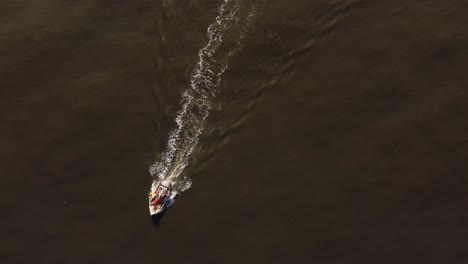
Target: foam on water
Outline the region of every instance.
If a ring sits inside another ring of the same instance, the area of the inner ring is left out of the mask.
[[[208,43],[199,50],[197,63],[191,74],[190,85],[186,91],[182,94],[181,107],[175,119],[176,126],[170,133],[166,150],[162,154],[161,159],[153,164],[149,169],[150,173],[154,178],[152,186],[152,192],[156,187],[158,182],[163,180],[170,181],[174,184],[174,191],[179,193],[191,187],[191,182],[189,178],[182,175],[184,168],[188,165],[189,157],[193,152],[203,131],[204,123],[210,112],[212,99],[216,96],[222,75],[228,67],[227,60],[241,48],[241,41],[245,36],[246,29],[253,17],[255,6],[244,7],[239,1],[229,0],[224,0],[220,7],[219,12],[214,22],[207,29]]]

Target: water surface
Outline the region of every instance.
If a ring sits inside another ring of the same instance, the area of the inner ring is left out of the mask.
[[[240,30],[246,36],[237,44],[236,34],[226,35],[227,50],[236,45],[240,48],[225,61],[226,67],[210,100],[211,107],[197,142],[181,174],[191,179],[192,187],[177,198],[157,227],[152,227],[147,208],[147,192],[152,181],[148,169],[165,151],[182,105],[183,95],[189,88],[200,50],[209,43],[208,28],[216,19],[223,1],[154,1],[138,0],[130,2],[95,1],[74,3],[58,0],[7,2],[0,4],[0,63],[1,119],[3,126],[0,132],[2,226],[2,263],[131,263],[135,262],[280,263],[296,261],[304,263],[463,263],[467,261],[464,239],[467,233],[466,193],[467,179],[467,80],[466,76],[468,35],[466,5],[463,1],[255,1],[237,1],[242,6],[258,3],[251,25]]]

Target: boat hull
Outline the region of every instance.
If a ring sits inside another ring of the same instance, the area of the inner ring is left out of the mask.
[[[170,205],[171,205],[176,194],[175,192],[172,192],[172,185],[168,183],[160,183],[150,192],[149,197],[149,211],[152,216],[157,215],[161,213]],[[153,200],[158,198],[163,200],[159,202],[156,205],[152,204]]]

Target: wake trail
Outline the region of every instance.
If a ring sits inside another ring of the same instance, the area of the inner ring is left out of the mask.
[[[153,193],[159,181],[168,181],[173,184],[175,193],[183,192],[191,186],[190,178],[182,176],[182,172],[189,162],[189,157],[194,151],[202,134],[205,122],[210,113],[212,100],[217,94],[222,75],[228,67],[227,60],[241,48],[241,41],[246,35],[246,30],[254,15],[255,5],[245,6],[241,5],[240,1],[224,0],[219,8],[215,21],[207,29],[208,43],[198,51],[198,59],[190,78],[190,85],[181,96],[181,107],[175,119],[176,126],[170,133],[166,149],[162,154],[160,160],[151,165],[149,170],[154,179],[151,190]]]

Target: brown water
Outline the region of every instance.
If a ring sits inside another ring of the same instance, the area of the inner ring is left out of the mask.
[[[156,228],[148,216],[147,193],[152,180],[147,168],[161,157],[181,106],[181,96],[188,87],[199,49],[208,43],[207,29],[217,15],[221,1],[104,1],[3,1],[0,5],[0,113],[1,203],[2,209],[0,262],[9,263],[291,263],[467,263],[466,240],[468,233],[467,192],[468,102],[466,69],[468,65],[468,4],[462,1],[239,1],[240,5],[257,4],[255,14],[237,53],[229,59],[203,131],[183,173],[192,179],[193,186],[177,198]],[[226,37],[227,43],[236,43],[234,34]]]

